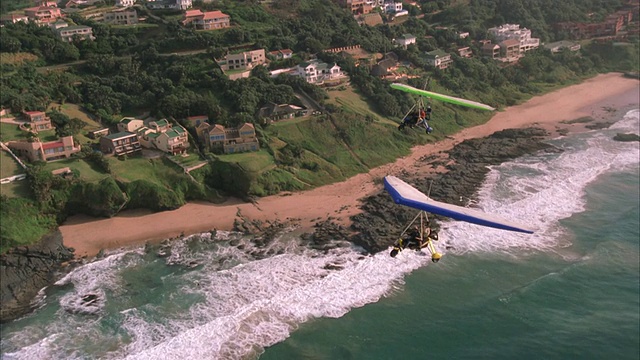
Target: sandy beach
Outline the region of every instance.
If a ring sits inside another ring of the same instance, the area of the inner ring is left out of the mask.
[[[111,219],[98,219],[85,216],[73,216],[60,227],[65,245],[74,248],[77,257],[94,256],[102,249],[112,249],[158,241],[169,238],[217,229],[230,231],[239,212],[247,218],[265,221],[286,220],[296,220],[304,230],[331,216],[339,224],[348,225],[350,216],[358,213],[358,200],[379,190],[374,181],[388,174],[397,174],[404,170],[411,172],[420,170],[417,160],[425,156],[448,150],[465,139],[484,137],[502,129],[535,126],[547,129],[554,137],[564,130],[573,133],[585,130],[584,124],[565,124],[561,122],[588,116],[600,121],[612,116],[606,108],[620,108],[640,104],[640,82],[635,79],[626,78],[617,73],[599,75],[580,84],[561,89],[532,99],[523,104],[511,107],[497,113],[485,124],[464,130],[440,142],[414,147],[410,155],[374,169],[367,173],[357,175],[345,181],[302,192],[287,193],[261,198],[255,204],[232,200],[222,204],[200,203],[189,203],[176,210],[157,213],[139,210],[127,211]]]

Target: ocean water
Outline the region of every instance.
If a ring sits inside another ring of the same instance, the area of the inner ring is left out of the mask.
[[[551,140],[563,153],[530,155],[493,168],[472,206],[533,226],[537,231],[532,235],[506,232],[459,222],[444,223],[438,246],[445,256],[438,264],[431,263],[427,254],[407,251],[392,259],[387,252],[369,255],[337,238],[340,246],[328,251],[313,250],[302,244],[293,231],[285,231],[265,248],[257,248],[249,238],[233,233],[201,234],[170,243],[170,255],[162,257],[141,248],[115,251],[62,277],[56,284],[42,290],[33,313],[2,326],[0,353],[1,359],[421,359],[428,358],[493,359],[638,359],[640,355],[640,144],[616,142],[611,139],[618,132],[639,133],[639,110],[620,115],[620,120],[610,128]]]

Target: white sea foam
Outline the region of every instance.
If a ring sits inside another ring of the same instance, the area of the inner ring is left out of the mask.
[[[629,167],[637,167],[640,157],[638,142],[629,143],[612,141],[613,134],[622,131],[638,131],[639,110],[632,110],[610,130],[594,132],[570,139],[571,143],[563,143],[565,151],[559,154],[549,154],[527,157],[492,168],[485,183],[479,191],[479,199],[475,205],[487,212],[501,215],[506,218],[528,225],[537,230],[535,234],[531,235],[503,231],[460,222],[448,222],[441,233],[446,238],[450,239],[456,253],[479,252],[494,252],[521,253],[523,249],[538,250],[547,250],[569,245],[571,238],[559,221],[584,210],[585,202],[583,197],[585,187],[603,173],[623,170]]]
[[[61,297],[60,302],[61,307],[67,311],[74,313],[89,314],[98,314],[104,307],[106,300],[106,295],[105,291],[113,291],[118,288],[118,279],[116,269],[133,265],[140,260],[138,256],[129,256],[131,252],[123,252],[92,262],[80,268],[75,269],[54,284],[60,286],[69,284],[73,284],[73,290]],[[95,301],[88,301],[86,296],[96,297]]]
[[[148,260],[142,250],[117,253],[76,269],[55,284],[67,293],[47,297],[46,301],[59,303],[63,307],[42,325],[29,325],[2,338],[10,344],[11,352],[2,354],[5,359],[61,358],[200,359],[232,359],[257,357],[266,347],[286,339],[301,323],[317,317],[340,317],[355,307],[374,302],[400,288],[406,274],[429,263],[430,256],[406,250],[393,259],[385,252],[365,257],[356,247],[344,246],[325,251],[310,249],[285,233],[263,249],[236,233],[218,232],[214,240],[207,233],[171,242],[169,255],[162,259]],[[612,133],[638,130],[638,114],[636,110],[608,131],[591,133],[565,144],[568,150],[563,153],[528,157],[493,168],[480,192],[477,205],[486,211],[536,227],[538,231],[533,236],[484,228],[460,222],[447,223],[439,235],[453,245],[456,253],[479,252],[502,252],[519,255],[525,250],[544,251],[565,245],[570,238],[559,220],[583,210],[584,204],[582,197],[585,186],[602,173],[638,164],[638,144],[611,141]],[[132,301],[122,305],[117,296],[126,293],[121,271],[149,261],[179,270],[161,276],[160,284],[176,283],[178,288],[167,288],[162,299]],[[103,292],[108,306],[98,318],[67,313],[75,306],[64,303],[66,299],[76,299],[83,294]],[[96,343],[104,343],[96,350]]]
[[[189,290],[201,292],[207,300],[190,308],[190,319],[172,321],[169,327],[174,335],[152,347],[148,347],[150,337],[160,331],[147,323],[132,318],[125,321],[124,325],[132,333],[135,340],[126,351],[131,359],[218,358],[232,359],[258,355],[265,347],[284,340],[301,323],[315,317],[340,317],[353,308],[377,301],[381,297],[391,292],[405,274],[427,263],[430,257],[407,251],[394,260],[386,252],[371,256],[365,256],[351,247],[336,248],[324,253],[302,247],[293,248],[288,242],[289,251],[283,254],[240,264],[229,269],[214,270],[215,265],[207,266],[199,274],[199,286]],[[225,247],[218,251],[226,256],[238,257],[237,248]]]

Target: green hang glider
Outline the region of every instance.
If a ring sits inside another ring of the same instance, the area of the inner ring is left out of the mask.
[[[395,83],[391,83],[391,88],[417,95],[423,96],[441,101],[459,105],[477,109],[486,110],[490,110],[492,111],[496,109],[488,105],[473,101],[454,97],[436,93],[424,90],[421,90],[405,84]]]

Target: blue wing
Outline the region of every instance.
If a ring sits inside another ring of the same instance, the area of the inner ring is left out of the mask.
[[[533,230],[524,226],[499,217],[476,210],[436,201],[432,199],[412,186],[394,176],[386,176],[384,179],[385,188],[391,195],[395,203],[454,219],[489,227],[531,234]]]

